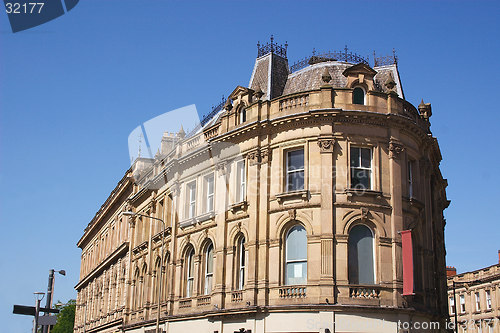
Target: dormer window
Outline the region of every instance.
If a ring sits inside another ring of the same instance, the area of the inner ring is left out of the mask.
[[[245,108],[241,108],[239,112],[239,124],[241,124],[245,122],[246,120],[246,110]]]
[[[353,91],[353,104],[365,105],[365,93],[364,89],[360,87],[356,87]]]

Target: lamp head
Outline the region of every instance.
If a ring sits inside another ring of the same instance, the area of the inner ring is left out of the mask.
[[[66,275],[66,274],[65,270],[59,270],[58,273],[64,276]]]
[[[40,301],[44,298],[45,294],[44,292],[36,292],[32,293],[35,295],[36,300],[40,300]]]

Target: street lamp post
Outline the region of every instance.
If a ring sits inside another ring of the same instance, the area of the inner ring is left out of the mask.
[[[45,294],[46,293],[40,292],[35,292],[34,294],[36,299],[35,316],[34,320],[33,333],[37,333],[38,324],[38,320],[40,309],[40,304]]]
[[[156,333],[160,333],[159,327],[160,317],[161,299],[162,279],[162,275],[164,267],[164,243],[165,233],[167,229],[170,230],[170,228],[166,228],[165,223],[162,219],[130,211],[125,211],[127,212],[123,212],[123,215],[128,216],[140,216],[153,219],[162,222],[162,237],[161,250],[160,265],[160,269],[158,281],[158,289],[157,302],[158,308],[157,307],[156,329]]]
[[[54,274],[56,272],[64,276],[66,275],[66,274],[65,270],[62,270],[56,271],[52,268],[49,272],[49,277],[48,282],[47,293],[46,308],[49,309],[52,307],[52,302],[54,287],[54,283],[55,279]],[[47,325],[42,328],[43,333],[48,333],[51,327]],[[47,315],[51,315],[48,313],[44,314]]]
[[[457,328],[458,322],[458,309],[456,295],[456,286],[457,284],[462,285],[469,283],[481,283],[481,280],[476,280],[465,282],[460,282],[456,283],[454,279],[452,282],[453,293],[454,307],[455,305],[454,314],[454,320],[455,324],[454,331],[456,333],[458,332],[458,326]]]

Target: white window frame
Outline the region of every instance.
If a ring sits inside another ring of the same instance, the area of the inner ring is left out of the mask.
[[[193,296],[194,282],[194,273],[191,269],[191,264],[194,259],[194,250],[190,249],[187,256],[186,261],[186,290],[186,297],[189,297],[188,298]]]
[[[208,295],[212,292],[213,288],[212,289],[213,277],[213,253],[214,249],[213,244],[209,244],[211,245],[208,245],[205,251],[205,260],[204,289],[204,295]],[[210,273],[208,270],[209,265],[208,264],[211,258],[212,262],[212,270]],[[209,253],[210,248],[212,248],[212,257],[210,258]]]
[[[237,257],[238,263],[238,273],[237,271],[238,277],[238,290],[242,290],[244,288],[245,280],[245,266],[246,262],[245,253],[245,238],[241,237],[238,242],[238,254],[237,252],[238,259]]]
[[[196,180],[194,180],[186,184],[187,192],[187,218],[194,218],[196,215]]]
[[[242,123],[246,122],[246,109],[247,108],[244,107],[240,108],[238,116],[239,118],[239,124],[243,124]]]
[[[485,292],[486,298],[486,306],[487,310],[491,310],[492,308],[491,296],[491,292],[490,290],[486,290]]]
[[[285,163],[286,177],[285,187],[286,191],[284,192],[291,192],[304,190],[306,186],[305,179],[305,150],[303,146],[302,147],[298,147],[293,149],[290,149],[286,151],[286,159]],[[300,169],[296,169],[290,170],[289,167],[288,163],[289,159],[289,154],[298,151],[302,151],[303,159],[303,167]],[[301,189],[292,189],[288,188],[290,187],[289,181],[290,177],[289,176],[294,173],[302,173],[303,177],[303,188]]]
[[[215,178],[214,174],[210,174],[205,176],[205,183],[206,191],[205,189],[206,194],[205,203],[205,211],[206,213],[214,211],[215,199],[214,201],[215,191]],[[210,188],[209,181],[210,179],[212,182],[212,192],[210,192]]]
[[[480,294],[479,292],[475,292],[475,307],[477,312],[481,311],[480,300]]]
[[[351,189],[354,189],[353,185],[352,172],[353,169],[361,170],[369,172],[370,181],[369,183],[369,187],[364,190],[373,190],[374,178],[373,166],[374,160],[374,151],[372,147],[371,147],[352,145],[349,150],[349,175],[350,181],[349,185]],[[369,150],[370,154],[370,167],[368,168],[362,166],[362,155],[360,150],[365,149]],[[351,165],[351,158],[352,150],[354,149],[359,149],[359,167],[354,167],[356,166]]]
[[[460,313],[464,313],[466,312],[465,301],[465,294],[464,296],[463,294],[459,296],[460,306]]]
[[[453,296],[449,298],[450,310],[450,314],[453,315],[454,315],[456,310],[455,307],[455,301]]]
[[[237,203],[245,201],[246,193],[246,165],[245,160],[241,160],[236,163],[236,198],[235,202]]]
[[[288,256],[288,251],[287,249],[289,245],[288,242],[288,238],[292,230],[296,228],[298,226],[302,228],[307,233],[307,232],[303,226],[299,224],[296,224],[290,228],[286,234],[285,243],[285,275],[284,273],[285,279],[285,285],[295,285],[293,284],[288,284],[288,268],[289,264],[304,263],[306,263],[305,280],[306,280],[304,284],[307,284],[308,278],[307,269],[308,257],[307,259],[308,254],[307,247],[308,247],[307,240],[307,234],[306,235],[306,248],[305,259],[289,259]]]

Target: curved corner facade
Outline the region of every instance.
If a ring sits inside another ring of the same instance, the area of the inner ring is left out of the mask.
[[[437,141],[430,132],[431,105],[422,103],[416,108],[404,99],[396,63],[375,67],[313,56],[307,66],[290,74],[285,52],[277,54],[270,52],[258,57],[248,88],[239,86],[231,93],[223,109],[194,134],[177,133],[154,159],[139,158],[127,172],[88,226],[78,244],[82,250],[81,277],[77,286],[79,306],[76,313],[75,332],[154,332],[159,310],[161,330],[174,333],[192,330],[219,333],[249,331],[257,333],[288,332],[402,332],[401,323],[439,322],[443,330],[447,309],[443,210],[447,207],[446,182],[439,169],[441,156]],[[411,230],[413,293],[403,296],[403,256],[401,231]],[[149,216],[165,221],[167,232],[163,234],[161,224]],[[142,215],[126,216],[124,211],[132,211]],[[158,308],[158,286],[162,289]],[[424,331],[441,331],[435,326]]]

